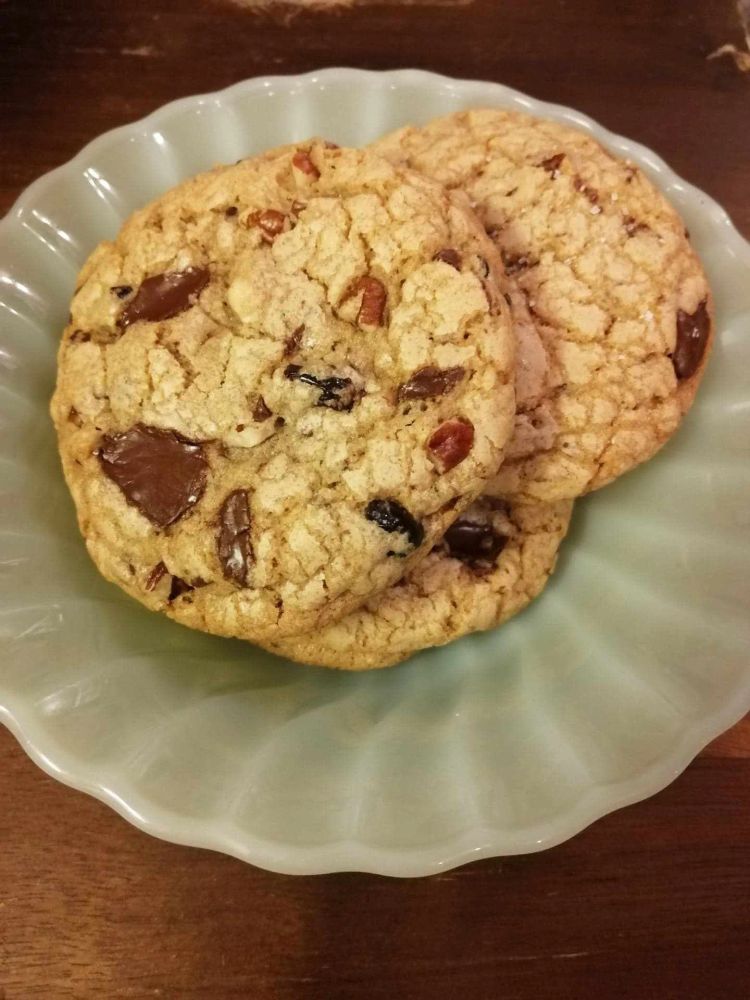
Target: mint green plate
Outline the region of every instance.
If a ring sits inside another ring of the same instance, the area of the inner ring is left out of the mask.
[[[209,847],[278,871],[304,873],[357,869],[403,876],[428,874],[478,857],[534,851],[561,842],[604,814],[662,789],[702,747],[750,709],[750,249],[718,205],[676,176],[656,155],[567,109],[538,102],[496,84],[453,80],[411,70],[377,74],[337,68],[305,76],[248,80],[220,93],[181,100],[132,125],[108,133],[26,190],[0,228],[0,717],[45,771],[99,798],[146,831],[172,841]],[[540,599],[504,628],[422,654],[391,670],[352,676],[296,666],[243,644],[198,634],[145,611],[99,577],[85,554],[59,467],[47,405],[54,378],[55,353],[77,270],[98,239],[112,236],[132,209],[199,169],[317,133],[344,144],[361,144],[398,125],[478,105],[513,107],[576,124],[639,164],[680,209],[710,275],[718,305],[718,335],[713,358],[696,405],[676,439],[650,464],[578,504],[556,576]]]

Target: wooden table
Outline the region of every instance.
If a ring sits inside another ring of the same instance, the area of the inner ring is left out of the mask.
[[[140,998],[290,1000],[449,997],[554,1000],[609,996],[639,1000],[738,998],[750,995],[750,722],[746,721],[707,750],[667,791],[598,823],[573,841],[540,855],[484,862],[429,879],[404,882],[356,875],[292,879],[262,872],[228,858],[150,840],[96,802],[56,784],[31,765],[5,730],[0,733],[0,1000]],[[451,74],[499,80],[538,96],[574,106],[663,153],[677,170],[721,201],[750,236],[750,80],[728,59],[705,59],[723,42],[742,42],[733,0],[412,0],[384,0],[326,12],[259,14],[228,0],[75,0],[0,0],[0,210],[6,210],[28,181],[74,154],[86,140],[179,96],[217,88],[256,74],[297,72],[335,63],[381,68],[414,65]]]

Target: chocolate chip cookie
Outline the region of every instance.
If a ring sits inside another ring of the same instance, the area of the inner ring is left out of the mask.
[[[712,334],[712,301],[707,281],[677,213],[637,167],[608,153],[588,135],[566,126],[509,111],[479,110],[453,114],[420,128],[405,128],[376,143],[374,148],[394,161],[415,167],[454,189],[464,189],[501,253],[508,274],[516,283],[519,338],[517,419],[513,442],[494,489],[513,499],[549,501],[579,495],[598,488],[654,454],[673,434],[692,401],[704,369]]]
[[[208,172],[184,183],[130,218],[115,241],[98,246],[82,270],[59,353],[59,375],[52,406],[63,464],[89,551],[102,573],[137,599],[189,626],[250,639],[286,636],[324,626],[395,582],[440,539],[451,522],[476,498],[499,465],[514,422],[513,340],[507,304],[499,292],[502,262],[463,196],[368,152],[344,150],[316,141]]]
[[[422,648],[441,645],[474,631],[496,627],[526,606],[543,588],[555,565],[559,545],[568,530],[573,501],[533,504],[511,504],[485,495],[456,520],[433,551],[396,585],[336,623],[314,633],[270,644],[270,650],[302,662],[350,670],[363,670],[393,665]]]

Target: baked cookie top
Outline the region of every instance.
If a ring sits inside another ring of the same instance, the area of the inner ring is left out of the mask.
[[[405,128],[386,137],[372,147],[393,161],[415,167],[452,188],[464,189],[501,253],[508,274],[517,284],[516,323],[520,332],[518,364],[518,411],[514,439],[494,489],[527,501],[574,497],[597,488],[653,455],[675,430],[693,398],[704,367],[712,330],[711,296],[704,274],[677,213],[637,167],[610,154],[589,136],[569,127],[504,110],[476,110],[449,115],[420,128]]]
[[[59,376],[52,406],[65,472],[90,552],[102,573],[147,605],[193,627],[249,639],[298,633],[339,617],[397,580],[432,545],[496,472],[514,421],[513,340],[507,306],[498,289],[503,265],[464,197],[369,152],[341,149],[316,141],[213,170],[188,181],[132,216],[114,242],[99,245],[82,270],[59,353]]]
[[[559,545],[568,530],[573,501],[532,504],[512,504],[484,495],[450,527],[441,542],[397,584],[348,616],[320,631],[270,644],[269,649],[298,661],[350,670],[363,670],[393,665],[423,648],[445,644],[468,633],[497,626],[525,607],[543,588],[555,565]]]

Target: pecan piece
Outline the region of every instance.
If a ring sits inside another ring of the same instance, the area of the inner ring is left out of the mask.
[[[473,445],[474,437],[474,426],[466,419],[451,419],[441,424],[428,440],[427,447],[429,453],[441,473],[446,473],[462,462],[469,454]]]
[[[451,391],[464,377],[465,369],[460,366],[442,369],[432,366],[428,366],[415,372],[409,380],[401,385],[398,390],[398,401],[431,398],[444,395]]]
[[[320,176],[320,172],[313,162],[308,152],[303,150],[298,150],[292,158],[293,166],[313,179],[318,179]]]
[[[346,298],[362,294],[361,302],[357,317],[357,323],[362,326],[382,326],[387,302],[387,291],[383,283],[377,278],[370,276],[363,276],[353,283],[347,294]]]
[[[263,240],[268,243],[272,243],[276,237],[283,231],[286,219],[285,215],[279,211],[274,209],[268,209],[256,212],[250,215],[247,221],[248,227],[255,226],[260,229]]]

